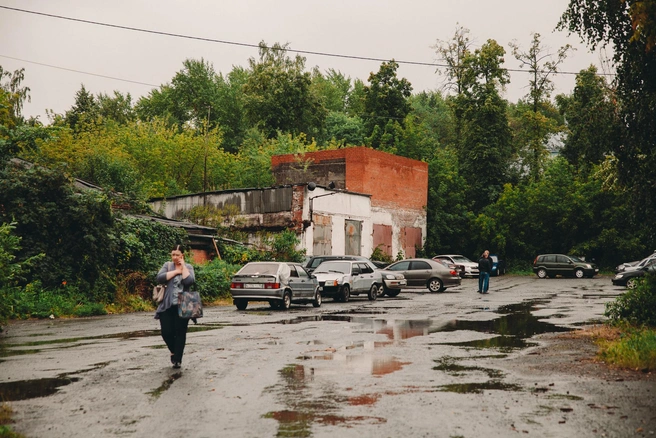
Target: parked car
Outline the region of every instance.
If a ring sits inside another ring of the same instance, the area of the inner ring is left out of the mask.
[[[351,255],[320,255],[318,256],[311,256],[304,266],[309,273],[312,273],[319,265],[325,261],[334,260],[356,260],[368,262],[375,269],[379,268],[376,264],[367,258],[363,256]]]
[[[617,266],[615,271],[618,273],[631,270],[636,270],[646,266],[650,264],[654,260],[656,260],[656,251],[650,255],[641,260],[631,262],[627,262]]]
[[[456,270],[447,268],[439,260],[416,258],[399,261],[382,270],[383,276],[390,272],[403,274],[407,283],[407,287],[422,288],[426,288],[431,292],[441,292],[450,287],[461,285],[461,278]]]
[[[230,290],[233,298],[233,302],[238,310],[246,310],[249,301],[268,301],[271,307],[285,310],[289,309],[292,303],[312,303],[314,307],[321,307],[322,299],[317,279],[309,274],[300,264],[281,262],[249,262],[232,277]]]
[[[379,290],[383,285],[381,271],[382,270],[378,270],[365,260],[329,260],[323,262],[314,270],[312,275],[315,276],[319,284],[319,289],[323,297],[330,297],[337,301],[348,302],[352,295],[367,294],[368,300],[376,300],[379,294]]]
[[[498,255],[494,254],[490,254],[489,256],[491,259],[493,263],[492,269],[491,271],[491,275],[494,276],[504,275],[506,272],[506,266],[505,261],[500,259]]]
[[[650,263],[637,269],[630,270],[618,273],[612,280],[613,285],[621,286],[625,286],[629,289],[634,289],[637,285],[638,280],[642,277],[646,275],[647,273],[656,274],[656,260],[652,260]]]
[[[585,261],[576,256],[560,254],[543,254],[536,257],[533,264],[533,270],[539,278],[552,278],[557,275],[566,276],[572,276],[578,278],[588,277],[591,278],[598,274],[599,270],[596,264]]]
[[[438,255],[433,257],[434,260],[440,259],[445,260],[452,264],[457,266],[460,265],[464,267],[464,271],[461,277],[478,277],[479,274],[478,263],[472,261],[466,257],[462,255]]]

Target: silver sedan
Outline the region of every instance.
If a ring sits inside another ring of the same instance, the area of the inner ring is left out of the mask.
[[[426,288],[431,292],[441,292],[450,287],[459,286],[461,283],[461,279],[456,270],[447,268],[441,263],[435,260],[415,258],[403,260],[392,264],[381,271],[384,277],[386,272],[398,273],[403,274],[407,282],[407,287],[414,288]]]

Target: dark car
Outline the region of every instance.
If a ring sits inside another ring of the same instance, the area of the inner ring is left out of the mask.
[[[630,270],[618,273],[612,280],[612,284],[618,286],[625,286],[629,289],[633,289],[637,286],[638,280],[647,274],[647,273],[656,274],[656,260],[652,260],[651,263],[647,264],[647,265],[634,270]]]
[[[641,260],[630,262],[626,262],[621,264],[616,267],[616,273],[618,273],[632,270],[636,270],[646,266],[652,263],[656,258],[656,252],[655,252],[649,256],[648,256]]]
[[[506,272],[506,266],[505,261],[500,259],[498,255],[494,254],[490,254],[490,256],[489,256],[493,263],[492,269],[491,271],[491,275],[494,276],[504,275]]]
[[[585,261],[576,256],[560,254],[543,254],[536,257],[533,264],[533,270],[539,278],[552,278],[558,275],[565,276],[570,276],[578,278],[588,277],[591,278],[598,274],[599,270],[596,264]]]
[[[403,274],[407,282],[407,287],[412,288],[427,288],[431,292],[442,292],[448,287],[459,286],[461,283],[461,279],[458,273],[455,269],[450,269],[440,262],[436,260],[416,258],[399,261],[382,270],[383,276],[388,272]]]

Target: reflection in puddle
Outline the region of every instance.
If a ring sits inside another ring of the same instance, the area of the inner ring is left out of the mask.
[[[335,393],[331,387],[317,388],[311,388],[314,378],[314,374],[301,365],[292,364],[279,371],[281,382],[265,390],[275,394],[280,403],[284,404],[287,409],[265,413],[262,418],[275,419],[278,423],[277,437],[311,437],[313,424],[351,427],[355,425],[370,424],[381,424],[386,422],[386,418],[369,416],[350,416],[340,415],[341,406],[347,404],[354,406],[373,404],[376,400],[353,397],[345,397]],[[320,395],[316,396],[316,391],[322,391]]]
[[[434,360],[440,365],[433,367],[433,370],[443,371],[455,376],[461,376],[466,373],[475,371],[482,372],[488,375],[489,378],[494,379],[501,379],[505,374],[500,370],[475,366],[466,366],[455,363],[456,358],[448,357],[444,357],[438,360]]]
[[[162,395],[165,391],[169,389],[174,382],[182,376],[182,372],[176,372],[168,377],[160,386],[152,391],[146,393],[156,399]]]

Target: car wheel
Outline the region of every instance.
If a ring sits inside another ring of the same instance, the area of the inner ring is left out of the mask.
[[[584,271],[581,269],[576,269],[574,273],[574,276],[579,279],[584,277]]]
[[[378,296],[379,288],[376,284],[373,284],[368,294],[368,298],[371,302],[372,301],[376,300]]]
[[[628,289],[632,289],[636,288],[637,284],[637,279],[635,278],[631,278],[627,280],[626,286]]]
[[[441,292],[445,289],[441,280],[437,278],[432,278],[428,280],[427,286],[430,292],[436,293],[437,292]]]
[[[322,297],[320,292],[318,288],[315,291],[315,293],[313,301],[312,300],[312,305],[316,308],[320,307],[322,303]]]
[[[235,305],[238,310],[244,310],[247,308],[248,302],[247,300],[241,299],[235,299],[234,302]]]
[[[281,301],[280,306],[281,310],[288,310],[291,306],[291,298],[292,300],[291,294],[289,291],[285,291],[283,296],[282,303]]]
[[[348,285],[344,285],[341,292],[340,301],[344,302],[348,302],[350,298],[350,288]]]
[[[538,269],[537,273],[536,273],[538,277],[539,278],[543,279],[547,277],[547,271],[543,268],[539,268],[541,269]]]

